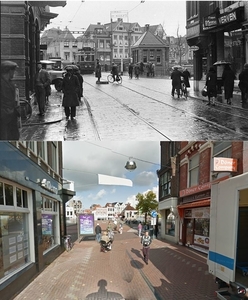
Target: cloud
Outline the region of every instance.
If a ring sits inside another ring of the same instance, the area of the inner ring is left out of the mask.
[[[115,188],[109,193],[114,194],[116,193],[116,189]]]
[[[156,174],[153,172],[148,171],[144,171],[140,173],[133,179],[133,183],[136,185],[141,186],[149,186],[154,184],[154,182],[157,178]]]

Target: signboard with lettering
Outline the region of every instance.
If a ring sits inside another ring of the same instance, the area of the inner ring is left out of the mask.
[[[237,159],[221,157],[214,157],[213,171],[222,171],[237,172]]]
[[[211,29],[217,26],[218,24],[218,20],[216,14],[213,14],[209,15],[205,17],[204,16],[203,25],[203,30],[206,30]]]
[[[190,187],[186,189],[180,191],[179,193],[180,197],[184,197],[190,195],[198,193],[212,189],[211,188],[211,183],[209,182],[201,185],[199,185]]]
[[[199,47],[197,46],[191,46],[189,49],[192,51],[198,51],[199,49]]]
[[[223,25],[224,24],[232,22],[237,20],[237,16],[236,11],[232,11],[232,12],[224,14],[223,14],[218,18],[219,22],[219,24]]]

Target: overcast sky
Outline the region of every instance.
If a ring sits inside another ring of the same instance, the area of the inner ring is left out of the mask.
[[[177,36],[177,29],[179,26],[179,34],[183,36],[186,34],[186,1],[171,1],[165,0],[161,1],[151,0],[147,0],[143,3],[134,0],[124,1],[118,0],[114,1],[98,0],[89,0],[81,1],[67,0],[67,5],[64,7],[51,7],[49,11],[59,14],[57,18],[51,20],[51,24],[46,27],[46,30],[55,27],[59,27],[63,30],[66,26],[71,30],[85,30],[91,24],[97,24],[97,22],[101,22],[101,24],[110,23],[110,15],[114,16],[113,12],[120,11],[128,11],[128,22],[138,22],[141,27],[145,26],[146,24],[155,25],[161,24],[164,28],[167,35],[172,36]]]
[[[160,142],[98,142],[93,142],[67,141],[63,143],[63,161],[64,167],[63,178],[73,181],[75,184],[76,198],[82,200],[84,208],[88,208],[93,204],[99,204],[103,206],[108,202],[130,202],[133,206],[135,197],[138,193],[144,193],[152,189],[157,195],[157,190],[158,180],[156,171],[160,168]],[[98,174],[101,174],[129,179],[133,181],[133,187],[109,185],[98,185]],[[130,172],[125,169],[126,161],[133,157],[137,165],[137,169]]]

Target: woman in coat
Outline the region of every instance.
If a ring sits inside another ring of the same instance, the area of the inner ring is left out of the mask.
[[[225,65],[224,72],[223,70],[222,78],[224,86],[225,99],[227,100],[227,104],[231,105],[233,96],[234,85],[234,81],[236,78],[235,74],[231,68],[230,69],[230,65]]]
[[[64,78],[63,77],[62,87],[63,95],[64,93],[62,104],[65,110],[66,119],[68,120],[71,115],[71,120],[75,120],[74,119],[76,115],[76,107],[79,106],[79,102],[78,93],[80,89],[80,85],[77,76],[73,74],[73,69],[71,68],[67,68],[67,72]]]
[[[207,72],[206,81],[207,91],[208,97],[208,101],[207,105],[210,105],[211,103],[211,97],[212,99],[212,103],[213,107],[215,104],[215,100],[217,96],[217,75],[215,70],[214,67],[210,67],[208,74]]]
[[[245,104],[247,102],[248,98],[248,65],[247,62],[244,66],[244,68],[240,74],[239,77],[239,87],[241,91],[241,93],[242,103]]]

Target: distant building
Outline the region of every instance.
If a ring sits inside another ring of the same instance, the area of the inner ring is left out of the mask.
[[[76,58],[76,54],[78,51],[78,44],[76,39],[67,27],[63,30],[62,30],[58,28],[53,28],[45,31],[41,37],[41,44],[43,44],[47,45],[47,50],[42,52],[44,52],[44,59],[48,59],[52,57],[59,57],[62,59],[62,63],[64,66],[71,63],[75,62]]]
[[[155,76],[157,75],[162,76],[168,74],[169,68],[169,46],[167,42],[161,38],[150,31],[148,23],[146,26],[146,30],[139,38],[131,47],[133,62],[134,64],[141,63],[145,65],[143,71],[146,72],[145,67],[148,63],[153,63],[155,66]]]

